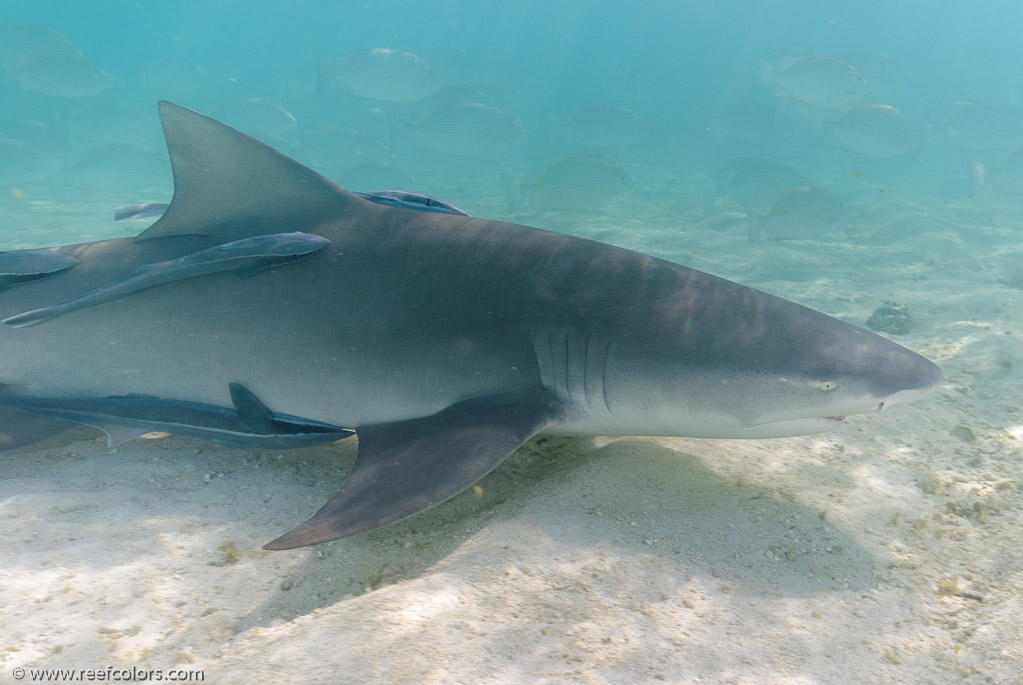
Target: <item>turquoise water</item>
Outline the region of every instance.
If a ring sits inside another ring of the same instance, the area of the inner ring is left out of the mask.
[[[34,203],[83,203],[74,236],[85,222],[99,236],[130,234],[134,228],[109,226],[98,206],[168,199],[171,185],[154,104],[164,98],[229,122],[356,190],[401,189],[435,194],[476,214],[509,219],[552,210],[555,225],[569,212],[618,217],[652,213],[679,234],[721,208],[743,211],[756,237],[823,240],[854,234],[865,226],[856,209],[869,207],[869,193],[1000,201],[1023,190],[1023,178],[1010,156],[1023,142],[1016,42],[1009,3],[804,4],[643,2],[627,6],[605,2],[407,3],[264,2],[260,3],[11,2],[5,4],[1,128],[6,169],[0,177],[4,209],[21,224],[46,221],[25,208]],[[753,188],[736,186],[726,164],[749,157],[765,159],[798,172],[794,178],[777,178],[778,169],[754,171]],[[783,204],[764,227],[780,196],[801,185],[824,188],[828,195],[808,206]],[[36,244],[21,226],[3,232],[7,246]],[[366,55],[380,47],[410,62],[403,67]],[[840,83],[849,67],[865,86]]]

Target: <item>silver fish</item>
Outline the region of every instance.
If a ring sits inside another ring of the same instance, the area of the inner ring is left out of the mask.
[[[93,148],[86,152],[78,163],[63,170],[65,183],[69,186],[82,190],[116,192],[138,191],[155,188],[169,188],[171,184],[170,170],[164,157],[151,147],[119,143],[110,143]]]
[[[640,141],[649,134],[649,125],[635,113],[623,107],[588,107],[577,110],[567,122],[558,123],[554,139],[561,143],[579,148],[614,151]]]
[[[761,237],[767,240],[788,240],[817,238],[825,234],[836,221],[841,205],[831,193],[823,188],[808,186],[794,189],[782,195],[765,216],[751,216],[751,239]]]
[[[516,211],[526,200],[532,208],[580,211],[592,211],[601,209],[629,195],[635,188],[634,181],[620,163],[611,158],[592,154],[580,154],[571,156],[541,169],[534,179],[527,183],[516,180],[506,174],[502,175],[508,197],[510,211]]]
[[[838,120],[828,125],[826,135],[829,145],[836,149],[844,150],[871,157],[886,158],[901,156],[918,148],[923,141],[923,135],[917,122],[904,114],[900,109],[887,105],[878,104],[854,107]]]
[[[274,102],[261,98],[240,98],[222,101],[210,109],[218,118],[230,123],[233,127],[257,137],[261,134],[283,135],[293,128],[297,122],[295,117],[288,111]]]
[[[852,52],[841,55],[842,59],[852,66],[866,81],[872,93],[880,97],[885,97],[905,89],[910,82],[910,75],[900,63],[888,55],[872,52]]]
[[[808,185],[808,180],[797,170],[787,165],[771,160],[755,158],[738,158],[727,163],[714,177],[717,192],[742,206],[750,217],[762,214],[769,210],[781,195],[795,188]]]
[[[0,23],[0,67],[10,71],[17,71],[33,59],[45,55],[57,54],[75,57],[81,56],[81,51],[67,38],[52,28],[43,25],[26,23]]]
[[[96,95],[112,87],[114,82],[112,77],[104,70],[81,56],[64,54],[50,54],[34,58],[12,73],[20,90],[61,98],[81,98]]]
[[[404,103],[417,101],[439,90],[444,84],[432,67],[417,55],[401,50],[378,48],[347,54],[336,60],[322,54],[318,54],[318,90],[324,91],[336,86],[341,93],[371,100]]]
[[[337,177],[338,184],[348,188],[369,190],[375,188],[412,187],[418,182],[414,176],[396,165],[388,162],[367,162],[349,167]]]
[[[492,155],[506,152],[523,141],[526,135],[521,123],[517,117],[489,105],[478,103],[455,103],[438,107],[427,115],[413,133],[414,143],[418,150],[462,157],[472,157]]]
[[[935,129],[935,142],[941,145],[961,149],[979,151],[1006,151],[1013,150],[1023,145],[1023,109],[1008,104],[979,104],[965,103],[956,109]]]
[[[775,77],[775,93],[777,97],[794,100],[814,105],[830,107],[847,106],[871,94],[867,81],[849,64],[838,57],[822,55],[805,55],[786,62]]]

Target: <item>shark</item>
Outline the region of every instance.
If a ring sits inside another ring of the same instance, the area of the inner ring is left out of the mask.
[[[939,386],[943,374],[933,362],[886,338],[796,303],[673,262],[587,239],[450,211],[398,191],[369,198],[345,190],[298,162],[206,115],[163,101],[158,106],[174,177],[174,197],[152,225],[136,236],[2,255],[10,273],[0,297],[0,449],[29,445],[89,423],[123,438],[123,431],[168,430],[253,447],[290,447],[356,436],[358,459],[336,494],[307,520],[265,545],[279,551],[323,543],[375,529],[420,513],[474,484],[536,434],[769,438],[815,433],[839,427],[846,416],[884,411],[921,399]],[[244,245],[239,262],[226,259],[218,246]],[[277,244],[296,234],[304,239],[281,258]]]

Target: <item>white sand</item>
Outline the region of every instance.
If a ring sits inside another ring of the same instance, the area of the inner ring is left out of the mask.
[[[887,196],[851,214],[852,238],[818,243],[749,246],[738,214],[723,210],[708,219],[681,203],[655,203],[639,221],[633,203],[611,219],[520,215],[520,220],[626,244],[774,292],[859,324],[886,298],[908,302],[918,327],[896,340],[936,360],[947,374],[943,388],[925,401],[878,415],[851,417],[832,434],[768,441],[713,441],[686,439],[534,439],[473,489],[425,514],[372,533],[310,549],[265,553],[259,546],[309,517],[337,488],[354,459],[356,440],[291,452],[233,450],[186,438],[141,439],[110,450],[98,433],[78,433],[47,445],[0,454],[0,667],[6,683],[13,668],[197,668],[213,683],[335,682],[340,683],[1018,683],[1023,681],[1023,488],[1023,397],[1018,366],[1023,362],[1023,291],[1001,284],[993,266],[1017,237],[1020,203],[1006,198],[956,204]],[[880,249],[869,236],[874,230],[907,236]]]

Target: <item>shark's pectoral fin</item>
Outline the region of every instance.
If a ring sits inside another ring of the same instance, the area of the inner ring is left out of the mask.
[[[359,453],[355,466],[338,492],[308,521],[263,547],[269,550],[289,549],[330,541],[375,529],[421,512],[454,496],[487,474],[519,446],[543,428],[552,419],[552,405],[541,398],[516,395],[479,398],[463,401],[428,417],[386,424],[358,427]]]
[[[0,407],[0,451],[22,447],[56,437],[80,428],[79,424],[54,418],[36,416],[24,413],[13,408]]]
[[[94,422],[94,423],[84,425],[90,425],[101,430],[106,434],[108,447],[118,447],[126,442],[133,440],[143,435],[156,431],[157,429],[150,427],[144,427],[127,425],[105,422]]]

